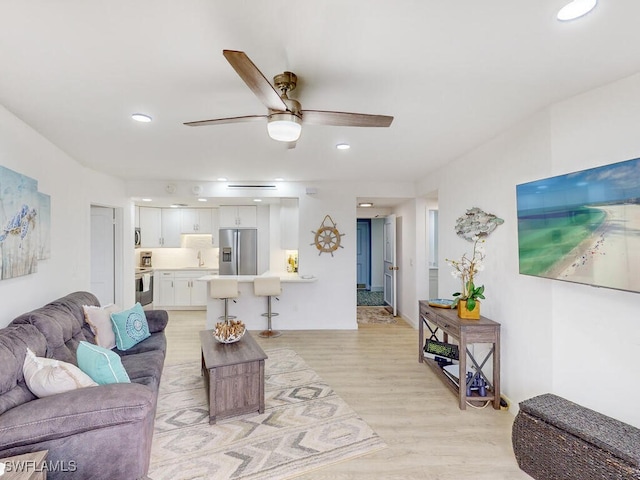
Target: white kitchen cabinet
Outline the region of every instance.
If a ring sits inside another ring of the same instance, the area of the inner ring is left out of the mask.
[[[211,226],[212,242],[212,246],[219,247],[219,231],[220,226],[219,213],[219,208],[211,208]]]
[[[208,283],[197,280],[202,276],[215,274],[215,271],[197,270],[199,271],[186,270],[182,271],[178,270],[172,270],[170,271],[157,271],[156,276],[159,280],[160,285],[158,298],[157,302],[159,307],[170,308],[195,307],[205,307],[207,302],[207,289]]]
[[[284,250],[298,250],[299,217],[298,200],[295,198],[282,198],[280,205],[280,216],[281,238],[281,248]]]
[[[136,228],[140,228],[140,207],[138,206],[134,206],[134,227]]]
[[[195,208],[193,209],[181,209],[181,232],[184,234],[212,234],[212,209],[206,208]]]
[[[162,247],[181,247],[180,228],[180,210],[171,208],[140,207],[140,215],[141,247],[147,248]]]
[[[173,271],[155,271],[154,284],[158,286],[157,292],[158,290],[157,300],[154,298],[154,302],[158,307],[169,306],[173,306],[175,303],[175,296],[174,273]]]
[[[162,247],[181,247],[181,230],[180,232],[181,224],[181,213],[179,209],[173,208],[162,208],[161,222],[162,240]]]
[[[154,207],[140,207],[139,219],[140,223],[141,239],[141,247],[145,248],[162,247],[162,209]]]
[[[175,291],[174,302],[173,306],[191,306],[191,286],[192,280],[191,276],[176,272],[174,279]]]
[[[257,228],[257,207],[253,206],[221,206],[219,209],[219,214],[220,228]]]

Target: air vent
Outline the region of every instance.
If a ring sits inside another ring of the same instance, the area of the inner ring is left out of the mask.
[[[228,188],[233,189],[254,189],[267,190],[276,189],[276,185],[266,184],[230,184],[229,183]]]

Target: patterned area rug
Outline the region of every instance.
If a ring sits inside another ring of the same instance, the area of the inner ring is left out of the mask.
[[[396,324],[397,320],[392,314],[387,311],[386,307],[376,306],[357,306],[357,324]]]
[[[199,362],[164,367],[155,425],[149,478],[154,480],[235,479],[258,479],[273,480],[290,478],[324,466],[373,452],[387,446],[378,436],[294,351],[287,349],[266,350],[268,357],[265,363],[265,412],[224,420],[212,426],[208,422],[208,406]]]

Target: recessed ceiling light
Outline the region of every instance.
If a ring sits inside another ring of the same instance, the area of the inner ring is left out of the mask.
[[[373,203],[369,202],[363,202],[358,204],[358,207],[367,208],[373,207]]]
[[[273,180],[275,181],[280,181],[278,182],[283,181],[284,181],[284,178],[280,177],[277,177]]]
[[[253,199],[254,202],[262,202],[262,199],[258,198]]]
[[[574,0],[567,4],[558,12],[557,17],[558,21],[570,21],[579,18],[593,10],[597,4],[597,0]]]
[[[225,177],[218,177],[217,180],[223,182],[227,181],[228,179]]]
[[[144,202],[150,202],[153,200],[150,198],[142,198],[141,200]]]
[[[201,202],[206,202],[208,201],[207,198],[198,198],[198,201]]]
[[[132,119],[137,121],[147,123],[152,121],[152,117],[148,115],[140,113],[135,113],[131,115]]]
[[[336,148],[340,150],[346,150],[350,149],[350,145],[346,143],[340,143],[336,145]]]

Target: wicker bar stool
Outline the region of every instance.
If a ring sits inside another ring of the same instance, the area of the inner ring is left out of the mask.
[[[236,318],[237,316],[229,315],[228,304],[229,299],[235,302],[235,300],[239,295],[237,279],[219,278],[210,279],[210,297],[224,300],[224,315],[218,317],[219,320],[223,320],[228,323],[228,321]]]
[[[254,279],[254,294],[257,296],[267,296],[267,312],[261,315],[267,317],[268,321],[267,329],[259,333],[259,336],[268,338],[280,336],[282,332],[272,330],[272,317],[280,315],[277,313],[272,312],[272,296],[279,300],[276,296],[282,293],[280,277],[258,277]]]

